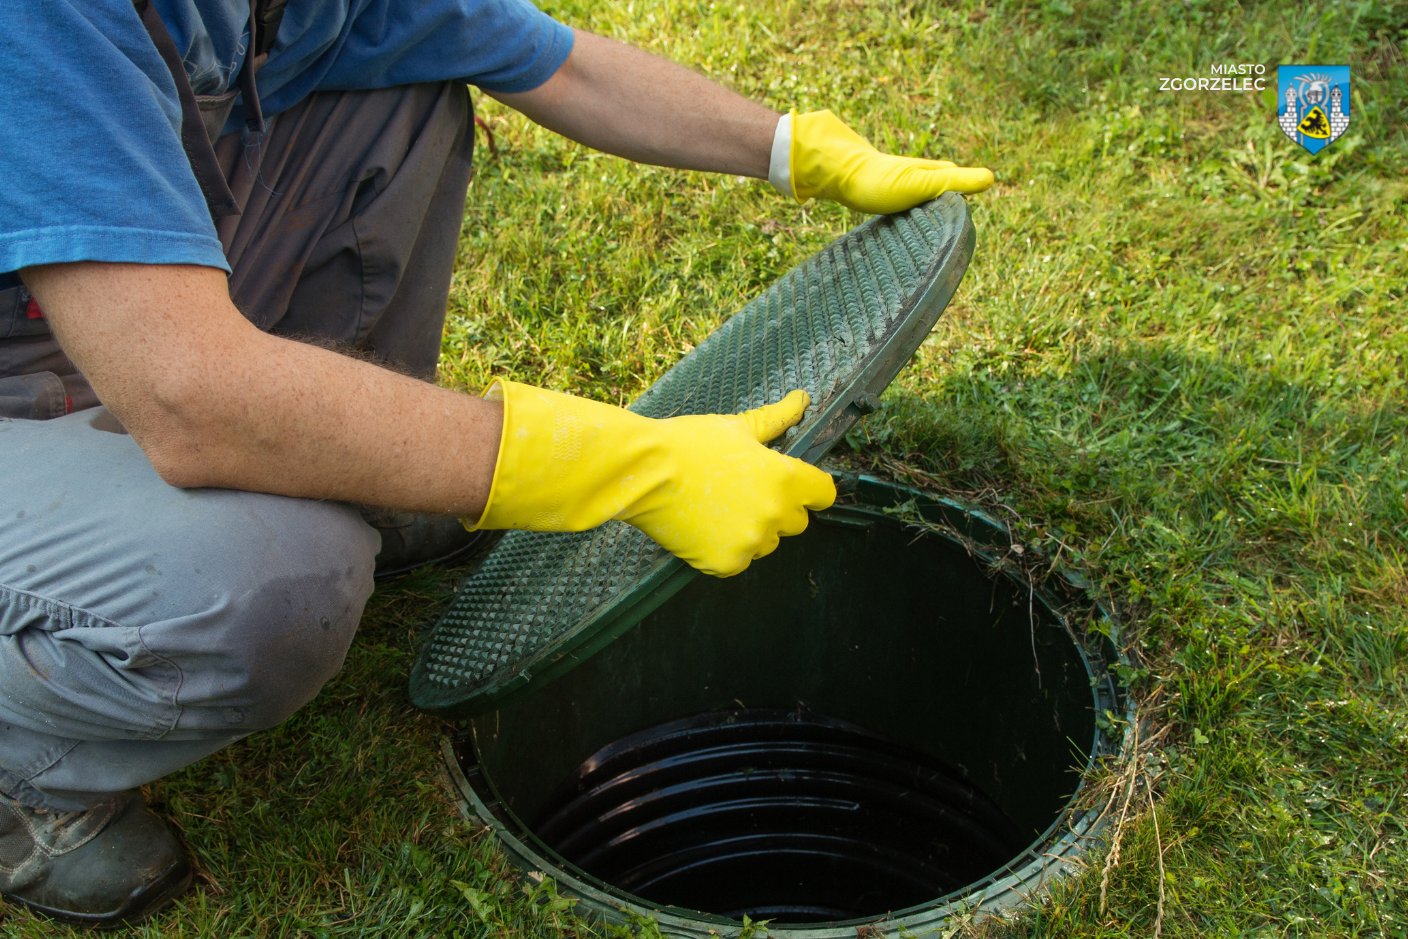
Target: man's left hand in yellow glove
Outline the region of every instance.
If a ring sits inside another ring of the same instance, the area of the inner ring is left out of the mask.
[[[780,538],[801,533],[807,526],[809,510],[825,509],[835,500],[835,487],[827,472],[763,446],[797,422],[810,401],[805,391],[794,391],[779,402],[735,415],[687,415],[664,419],[647,418],[607,404],[503,380],[494,384],[486,397],[503,405],[502,432],[491,491],[484,511],[472,528],[579,532],[613,519],[630,523],[695,568],[715,576],[732,576],[777,547]]]

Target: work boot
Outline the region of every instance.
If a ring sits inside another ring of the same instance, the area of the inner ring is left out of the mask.
[[[60,812],[32,809],[0,795],[0,893],[6,901],[18,903],[49,916],[94,926],[114,925],[146,917],[187,888],[193,878],[190,863],[173,829],[148,809],[139,793],[130,791],[82,812]]]
[[[488,533],[467,531],[456,516],[362,507],[363,518],[380,532],[383,546],[375,561],[375,578],[382,579],[398,575],[429,564],[439,564],[468,559],[476,552],[486,551],[490,544]]]

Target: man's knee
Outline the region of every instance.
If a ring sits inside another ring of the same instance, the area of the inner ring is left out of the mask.
[[[340,670],[358,624],[366,596],[340,582],[341,574],[280,580],[267,586],[267,593],[236,621],[248,629],[226,644],[223,663],[210,675],[187,669],[189,696],[182,709],[177,731],[234,724],[246,731],[267,729],[283,721],[310,700]]]
[[[182,671],[182,684],[175,734],[262,730],[279,723],[311,699],[341,667],[372,588],[372,565],[379,540],[352,509],[341,506],[300,505],[302,526],[280,528],[277,539],[221,575],[221,591],[189,619],[177,617],[144,627],[144,640]],[[317,508],[337,509],[334,519],[318,518]]]
[[[110,621],[59,601],[1,587],[0,674],[6,688],[0,718],[74,739],[196,739],[208,736],[240,735],[276,725],[310,700],[342,664],[371,587],[369,564],[328,557],[323,564],[307,558],[291,568],[274,565],[264,571],[247,569],[224,580],[220,591],[201,595],[206,602],[178,611],[165,604],[166,615],[143,623]]]
[[[0,499],[0,677],[7,693],[0,697],[0,719],[75,739],[151,739],[249,732],[276,723],[311,698],[340,665],[370,591],[379,538],[352,506],[222,490],[176,490],[160,482],[128,436],[104,430],[81,414],[49,422],[20,422],[9,435],[18,448],[42,459],[50,471]]]
[[[347,557],[325,553],[293,563],[253,567],[236,564],[212,602],[192,603],[183,611],[141,624],[108,622],[76,608],[0,586],[0,792],[67,812],[88,805],[93,795],[128,789],[160,777],[250,733],[278,724],[307,702],[340,667],[371,588],[371,544]]]

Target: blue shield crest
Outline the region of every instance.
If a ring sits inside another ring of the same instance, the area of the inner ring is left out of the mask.
[[[1350,67],[1346,65],[1280,65],[1278,69],[1278,124],[1285,134],[1312,154],[1317,153],[1340,137],[1349,126],[1351,109],[1350,90]]]

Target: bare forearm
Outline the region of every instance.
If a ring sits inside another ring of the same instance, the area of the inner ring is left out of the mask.
[[[779,114],[679,65],[637,48],[578,30],[571,55],[555,75],[534,91],[494,96],[547,128],[594,148],[645,163],[766,178],[772,142]]]
[[[203,268],[84,264],[26,271],[26,280],[44,306],[64,346],[166,479],[179,486],[214,486],[476,516],[487,498],[499,436],[499,406],[427,384],[329,351],[259,333],[230,305],[221,272]]]
[[[499,436],[499,407],[475,397],[449,391],[322,349],[253,332],[237,395],[231,395],[230,376],[209,382],[197,398],[217,404],[208,413],[176,425],[186,433],[182,439],[165,441],[169,481],[186,486],[214,486],[356,502],[477,517],[487,498]]]

